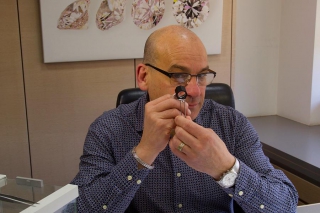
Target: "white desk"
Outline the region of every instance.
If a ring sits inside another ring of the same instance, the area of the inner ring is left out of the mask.
[[[20,212],[27,213],[49,213],[56,212],[54,213],[69,212],[76,212],[76,204],[75,200],[78,196],[78,186],[69,184],[63,187],[58,187],[47,185],[42,186],[44,187],[37,187],[22,185],[17,184],[16,180],[12,179],[6,179],[1,178],[0,181],[0,193],[15,196],[32,201],[37,202],[37,204],[30,206],[19,203],[7,202],[0,200],[0,213],[7,213],[5,212],[16,213]]]
[[[297,213],[319,213],[320,211],[320,203],[316,203],[318,204],[314,204],[299,206],[297,208]]]

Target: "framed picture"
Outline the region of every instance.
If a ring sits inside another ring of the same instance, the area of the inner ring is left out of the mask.
[[[220,54],[221,48],[223,0],[116,0],[40,0],[44,59],[44,63],[79,61],[125,59],[142,58],[145,41],[152,32],[167,25],[183,25],[196,33],[205,45],[208,54]]]

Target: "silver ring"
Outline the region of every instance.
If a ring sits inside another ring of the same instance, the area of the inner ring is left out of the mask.
[[[182,141],[181,143],[178,147],[178,149],[181,153],[182,151],[182,150],[185,145]]]

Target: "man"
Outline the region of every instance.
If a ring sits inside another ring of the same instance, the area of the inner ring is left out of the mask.
[[[257,134],[246,118],[234,109],[220,105],[211,100],[204,100],[206,85],[212,82],[215,75],[208,67],[206,50],[199,38],[191,31],[180,26],[169,26],[158,30],[151,34],[146,42],[143,63],[137,66],[136,76],[139,88],[148,92],[138,100],[127,105],[121,105],[116,109],[106,112],[91,125],[86,140],[80,166],[80,171],[72,183],[79,185],[78,212],[224,212],[233,212],[233,202],[235,202],[246,212],[295,212],[298,195],[293,185],[282,172],[274,169],[263,152]],[[186,104],[186,117],[181,115],[180,101],[173,97],[175,87],[184,85],[187,93]]]

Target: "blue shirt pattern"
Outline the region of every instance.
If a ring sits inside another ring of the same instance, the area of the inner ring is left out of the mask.
[[[245,116],[230,107],[223,106],[211,100],[206,100],[198,116],[194,121],[204,127],[213,129],[225,143],[228,149],[240,162],[240,171],[234,187],[227,189],[222,188],[209,175],[196,171],[189,167],[172,153],[168,146],[158,156],[154,162],[155,167],[152,171],[145,168],[138,170],[136,161],[131,152],[132,148],[138,144],[143,132],[144,106],[147,101],[147,94],[138,100],[129,104],[121,105],[117,108],[104,113],[91,124],[85,141],[83,154],[80,159],[80,171],[71,183],[79,185],[78,212],[129,212],[143,212],[147,213],[158,212],[182,212],[186,213],[207,212],[233,212],[233,201],[237,202],[245,212],[296,212],[298,196],[295,188],[282,171],[274,169],[269,160],[264,154],[258,135]]]

